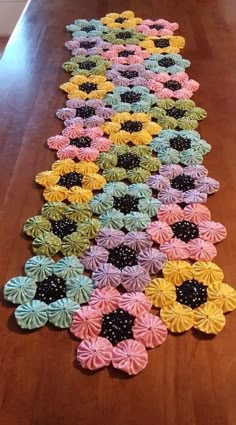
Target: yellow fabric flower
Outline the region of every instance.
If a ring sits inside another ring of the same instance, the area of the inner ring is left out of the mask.
[[[171,332],[179,333],[187,331],[193,326],[194,320],[194,312],[191,308],[181,304],[177,302],[173,303],[174,304],[169,304],[161,309],[160,315],[163,322]]]
[[[79,98],[84,100],[89,99],[102,99],[107,93],[112,91],[114,87],[113,83],[106,80],[105,76],[91,76],[87,77],[83,75],[77,75],[68,80],[70,81],[59,86],[61,89],[68,93],[68,98],[71,99]]]
[[[75,165],[75,171],[84,175],[84,176],[87,175],[97,173],[99,170],[99,168],[95,163],[91,162],[83,161],[81,161]]]
[[[106,181],[104,177],[98,174],[92,174],[84,176],[83,181],[83,186],[85,189],[96,190],[102,189],[102,188],[106,183]]]
[[[134,28],[139,24],[141,24],[143,20],[140,18],[135,18],[134,12],[130,11],[125,11],[120,14],[116,13],[110,13],[105,16],[105,17],[101,18],[101,22],[109,28],[113,29],[128,28]]]
[[[63,201],[67,198],[68,190],[64,187],[57,185],[52,185],[54,186],[46,187],[46,188],[43,193],[44,198],[49,202],[59,202]]]
[[[211,262],[203,262],[199,261],[195,263],[194,263],[192,267],[193,272],[193,276],[195,279],[205,283],[207,285],[211,284],[215,282],[222,282],[224,277],[223,271],[220,268],[220,267],[215,264]]]
[[[54,171],[45,171],[37,174],[35,178],[35,182],[45,187],[49,187],[56,184],[58,181],[58,173]]]
[[[148,37],[144,40],[140,42],[140,46],[143,48],[147,49],[151,54],[168,53],[179,53],[180,49],[183,49],[185,45],[185,40],[183,37],[179,36],[164,36],[160,37],[155,36],[151,37]]]
[[[225,283],[217,282],[210,285],[209,284],[208,291],[208,300],[214,302],[218,307],[218,308],[222,309],[224,313],[230,312],[236,308],[236,292],[234,288],[227,284]]]
[[[222,330],[225,325],[225,317],[221,309],[220,309],[212,302],[208,302],[199,307],[199,308],[195,309],[194,314],[194,327],[202,332],[204,332],[208,334],[217,334]]]
[[[82,204],[86,204],[92,199],[93,195],[92,191],[87,189],[74,186],[68,191],[67,196],[68,201],[72,203],[73,202],[77,202]]]
[[[53,163],[51,167],[53,169],[51,170],[57,171],[59,175],[70,172],[75,171],[76,163],[71,159],[67,159],[63,160],[58,160]]]
[[[151,117],[147,114],[143,113],[135,113],[131,114],[127,112],[122,113],[118,113],[113,116],[110,122],[106,122],[102,127],[104,133],[108,134],[110,139],[114,144],[118,144],[122,145],[131,142],[135,145],[145,145],[150,144],[153,135],[155,135],[159,133],[161,129],[159,125],[151,121]]]
[[[168,304],[173,303],[176,299],[176,294],[175,285],[162,278],[157,278],[153,280],[152,280],[150,284],[146,287],[145,291],[145,295],[149,298],[154,306],[159,308],[163,307]]]
[[[178,261],[168,261],[164,267],[162,271],[165,279],[172,283],[176,285],[181,285],[184,281],[192,278],[193,276],[192,266],[186,261],[176,260]]]

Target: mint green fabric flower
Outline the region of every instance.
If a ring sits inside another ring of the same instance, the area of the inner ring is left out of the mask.
[[[79,75],[83,75],[87,76],[96,75],[104,75],[107,69],[111,68],[112,64],[108,61],[103,58],[99,55],[81,56],[73,56],[70,60],[63,63],[62,67],[66,72],[70,72],[72,76]]]
[[[185,72],[185,69],[189,67],[191,63],[190,62],[189,60],[183,59],[183,57],[179,54],[171,53],[173,54],[152,54],[148,59],[144,60],[143,64],[145,68],[155,73],[163,73],[174,74],[180,72]]]
[[[101,37],[103,33],[108,31],[107,27],[102,24],[100,20],[92,19],[93,20],[80,19],[76,19],[73,24],[67,25],[66,28],[68,31],[72,32],[73,38],[84,37],[88,38],[93,37]]]
[[[151,108],[157,101],[157,97],[153,94],[151,94],[148,88],[141,86],[136,86],[131,88],[127,87],[115,87],[112,94],[107,94],[103,101],[108,105],[113,107],[111,108],[117,112],[148,112]]]

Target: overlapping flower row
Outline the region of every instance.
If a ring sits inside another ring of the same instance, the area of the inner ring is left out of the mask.
[[[183,37],[172,35],[179,25],[160,19],[155,21],[136,18],[131,11],[120,14],[109,14],[100,20],[77,20],[66,28],[73,33],[73,39],[65,44],[74,56],[62,66],[72,77],[60,87],[68,96],[66,107],[57,111],[57,117],[65,122],[62,134],[50,137],[47,142],[50,149],[56,150],[58,160],[52,164],[51,170],[38,173],[35,181],[45,188],[43,194],[46,201],[39,215],[29,218],[24,225],[24,232],[33,239],[32,248],[36,255],[25,263],[25,275],[11,279],[5,286],[4,293],[7,300],[19,305],[14,314],[21,328],[36,329],[49,322],[61,328],[71,327],[72,334],[84,341],[78,346],[77,357],[83,368],[97,369],[109,364],[130,374],[136,374],[147,365],[147,348],[158,346],[166,339],[168,329],[173,332],[183,332],[193,327],[203,332],[217,334],[226,322],[223,314],[236,308],[236,294],[233,288],[223,282],[223,271],[211,261],[217,255],[215,244],[226,238],[226,230],[222,224],[212,221],[210,212],[203,204],[207,201],[207,197],[218,190],[219,183],[208,176],[208,170],[202,165],[203,157],[212,147],[195,131],[199,121],[206,117],[206,112],[190,99],[199,86],[197,82],[189,78],[185,71],[191,64],[178,53],[185,43]],[[56,263],[51,257],[60,252],[65,256]],[[151,306],[160,309],[160,318],[150,312]],[[127,293],[121,296],[116,288],[124,289]],[[186,259],[198,261],[191,266]]]

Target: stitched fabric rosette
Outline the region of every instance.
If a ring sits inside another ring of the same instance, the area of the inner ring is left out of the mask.
[[[174,53],[165,54],[159,53],[161,54],[153,54],[148,57],[148,58],[144,60],[143,65],[145,68],[157,74],[162,73],[175,74],[181,72],[185,72],[186,68],[190,67],[190,61],[183,59],[183,58],[180,54]]]
[[[225,325],[225,318],[224,313],[230,312],[236,308],[236,291],[229,285],[223,282],[224,277],[223,272],[217,265],[211,262],[196,262],[192,265],[185,261],[168,261],[163,269],[164,278],[155,278],[146,289],[145,293],[155,307],[160,308],[160,317],[171,332],[178,333],[185,332],[193,327],[202,332],[209,334],[217,334],[222,330]]]
[[[97,165],[92,162],[82,161],[77,163],[70,159],[58,160],[52,164],[51,170],[42,172],[36,175],[35,182],[44,187],[43,195],[46,200],[50,202],[60,202],[66,200],[73,202],[86,203],[93,197],[93,191],[101,189],[105,185],[106,181],[105,178],[97,173],[99,169]]]
[[[156,243],[159,244],[159,249],[166,254],[169,260],[182,259],[190,258],[198,261],[210,261],[216,256],[217,252],[214,244],[221,242],[226,236],[226,230],[222,223],[211,221],[211,214],[208,208],[201,204],[188,204],[184,209],[175,204],[162,205],[157,214],[158,221],[154,221],[147,226],[147,232]]]
[[[127,64],[125,59],[125,64],[114,63],[111,69],[106,72],[106,76],[108,80],[112,80],[113,83],[117,86],[127,87],[128,86],[147,86],[148,82],[154,75],[154,73],[144,68],[144,63],[141,64]],[[135,63],[137,63],[140,59],[136,59]]]
[[[180,50],[184,48],[185,44],[185,40],[183,37],[179,36],[171,36],[168,35],[160,37],[157,36],[147,37],[142,41],[139,44],[142,48],[147,50],[150,54],[169,53],[179,53]]]
[[[61,328],[69,328],[72,321],[72,317],[75,311],[79,309],[81,304],[87,303],[94,288],[92,280],[88,277],[83,275],[84,268],[79,260],[74,256],[67,256],[56,262],[51,257],[45,256],[34,256],[27,261],[24,266],[25,276],[18,276],[11,279],[4,285],[4,298],[11,303],[18,305],[14,313],[17,323],[21,328],[31,330],[39,328],[45,325],[48,321],[55,326]]]
[[[192,97],[195,91],[198,91],[199,85],[194,79],[189,79],[188,75],[184,72],[180,72],[170,75],[165,72],[163,73],[154,75],[153,79],[148,81],[147,87],[154,92],[157,97],[161,99],[188,99]]]
[[[76,56],[83,55],[81,56],[95,55],[99,55],[104,51],[102,50],[107,50],[109,49],[111,45],[103,40],[99,37],[88,37],[81,36],[66,42],[65,45],[71,52],[72,56]]]
[[[127,292],[138,291],[143,291],[150,282],[151,276],[156,274],[160,271],[167,260],[167,256],[156,248],[153,248],[153,243],[150,236],[146,232],[136,231],[131,231],[126,234],[123,231],[112,228],[102,228],[95,239],[95,244],[88,249],[80,259],[86,270],[92,271],[92,279],[96,287],[100,288],[107,286],[118,287],[121,285]]]
[[[155,95],[150,93],[149,88],[141,86],[134,87],[115,87],[112,93],[108,94],[104,99],[104,102],[108,105],[112,107],[115,112],[133,112],[137,113],[142,112],[148,113],[154,104],[156,104],[157,99]]]
[[[145,59],[149,57],[150,53],[146,50],[143,49],[139,46],[134,45],[129,43],[129,45],[113,45],[108,51],[104,51],[102,54],[103,57],[114,64],[129,65],[134,65],[142,63]]]
[[[148,362],[147,348],[153,348],[159,346],[166,340],[167,334],[166,326],[162,322],[160,318],[150,313],[151,303],[143,293],[137,292],[122,295],[115,289],[109,286],[99,289],[95,289],[92,293],[88,306],[84,306],[75,312],[70,329],[73,335],[83,341],[78,346],[76,355],[79,365],[83,368],[91,370],[98,370],[111,364],[115,368],[131,375],[135,375],[142,371],[146,366]]]
[[[107,29],[102,23],[100,20],[93,19],[89,20],[83,19],[76,19],[73,24],[67,25],[66,28],[68,31],[72,32],[72,36],[76,38],[79,37],[93,38],[94,37],[102,37],[103,33],[107,31]]]
[[[145,19],[147,20],[143,20],[141,24],[137,25],[136,29],[141,32],[146,36],[158,36],[173,35],[174,31],[176,31],[179,27],[180,26],[176,23],[172,23],[164,19],[159,19],[155,20]]]
[[[105,77],[100,75],[96,76],[91,76],[87,77],[83,75],[77,75],[71,78],[70,78],[69,82],[64,83],[59,87],[68,94],[68,99],[73,99],[80,98],[84,100],[89,99],[102,99],[107,93],[112,91],[114,87],[113,82],[107,81]]]
[[[122,29],[111,29],[108,31],[103,33],[101,36],[102,39],[114,45],[124,45],[122,46],[131,45],[138,45],[141,41],[145,39],[145,36],[141,33],[132,28],[126,28]]]
[[[131,28],[135,28],[135,27],[143,22],[144,21],[140,18],[135,17],[134,12],[130,11],[125,11],[121,13],[110,13],[101,18],[101,22],[109,28],[112,29],[122,29],[127,28],[127,29]]]
[[[70,60],[63,63],[62,67],[66,72],[70,72],[72,76],[81,75],[89,76],[94,75],[104,75],[107,69],[111,67],[111,62],[104,60],[100,55],[96,55],[84,56],[79,55],[72,57]]]

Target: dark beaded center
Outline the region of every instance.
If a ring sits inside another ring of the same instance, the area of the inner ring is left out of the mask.
[[[158,62],[160,66],[168,68],[169,67],[175,65],[175,61],[172,58],[166,57],[163,58],[158,61]]]
[[[91,25],[92,26],[86,26],[82,27],[82,29],[80,30],[87,32],[87,33],[93,31],[97,29],[95,27]]]
[[[138,121],[133,121],[129,120],[125,122],[121,125],[121,130],[124,130],[131,133],[136,132],[138,132],[142,130],[142,123]]]
[[[132,33],[128,31],[123,31],[125,32],[120,32],[116,34],[116,38],[118,39],[122,39],[125,40],[131,38],[132,38]]]
[[[76,109],[76,116],[81,118],[84,119],[88,118],[95,115],[96,113],[96,112],[95,108],[88,106],[83,106],[81,107]]]
[[[61,186],[63,186],[69,189],[74,186],[81,186],[83,178],[83,175],[76,172],[70,172],[60,177],[60,178],[57,184]]]
[[[194,309],[198,307],[202,304],[206,302],[207,302],[207,286],[202,283],[201,283],[194,279],[190,280],[187,280],[183,282],[180,286],[176,287],[176,291],[177,301],[180,303],[190,307]]]
[[[111,250],[109,254],[108,263],[110,263],[114,266],[120,269],[122,269],[127,266],[134,266],[138,264],[138,256],[135,250],[134,250],[123,244],[121,244],[121,245]]]
[[[52,275],[47,278],[41,282],[37,282],[37,288],[36,293],[34,297],[34,299],[39,300],[46,303],[47,304],[49,304],[60,299],[65,297],[66,295],[66,291],[65,280],[54,275]]]
[[[182,118],[185,114],[186,111],[184,110],[182,110],[174,107],[170,109],[165,110],[167,115],[176,119]]]
[[[113,208],[114,208],[125,214],[127,214],[131,212],[138,211],[138,206],[139,200],[133,196],[127,194],[121,197],[114,197],[114,199]]]
[[[181,89],[181,84],[179,82],[172,80],[170,80],[164,83],[164,87],[169,89],[173,91],[177,91],[177,90]]]
[[[189,149],[191,146],[191,140],[187,138],[185,138],[181,136],[179,136],[172,138],[170,141],[170,147],[174,149],[175,149],[180,152],[184,150]]]
[[[102,328],[100,336],[105,338],[109,340],[113,345],[115,345],[120,342],[127,339],[133,339],[132,327],[134,323],[135,317],[131,315],[127,312],[121,309],[117,309],[108,314],[103,315],[102,322]]]
[[[171,225],[171,227],[175,237],[186,243],[190,242],[189,241],[199,237],[199,231],[197,225],[188,221],[182,220],[184,221],[177,222]]]
[[[76,138],[72,140],[71,140],[70,144],[75,146],[79,148],[90,147],[92,140],[90,137],[79,137],[81,138]]]
[[[89,61],[85,61],[81,63],[80,62],[79,68],[80,66],[80,69],[86,70],[90,70],[95,67],[96,67],[96,63],[92,61],[91,61],[87,60]]]
[[[178,176],[171,180],[171,184],[172,188],[179,190],[184,192],[193,189],[195,189],[195,180],[191,177],[187,175],[181,174],[183,175],[178,175]]]
[[[159,24],[153,24],[148,27],[151,29],[153,29],[160,30],[164,28],[164,26]]]
[[[124,50],[118,53],[118,57],[127,57],[131,55],[134,55],[134,51],[130,50]]]
[[[122,77],[129,79],[136,78],[139,76],[138,72],[136,71],[119,71]]]
[[[168,39],[164,39],[160,38],[162,39],[157,39],[153,40],[154,44],[156,48],[162,48],[169,47],[169,41]]]
[[[117,166],[120,167],[125,168],[126,170],[130,170],[140,166],[140,158],[136,155],[131,153],[127,153],[118,156]]]
[[[60,238],[62,238],[69,235],[77,230],[77,227],[76,222],[67,218],[65,218],[60,220],[54,221],[51,224],[53,233]]]
[[[89,49],[94,48],[96,44],[96,42],[88,41],[84,41],[80,43],[80,48]]]
[[[121,94],[121,101],[127,103],[135,103],[139,101],[140,101],[141,97],[141,95],[137,93],[133,92],[126,91],[128,92]]]
[[[88,83],[82,83],[79,87],[80,90],[87,93],[88,94],[93,91],[97,89],[97,84],[93,83],[86,82]]]
[[[127,19],[120,17],[116,19],[115,22],[121,24]]]

